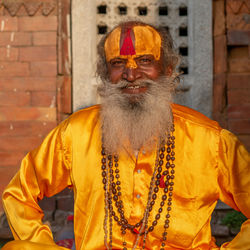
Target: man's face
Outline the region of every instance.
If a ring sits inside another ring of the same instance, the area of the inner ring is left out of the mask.
[[[125,80],[129,82],[128,87],[123,89],[123,93],[133,94],[137,94],[145,92],[147,90],[145,85],[141,87],[135,83],[139,80],[145,80],[149,79],[152,80],[156,80],[162,73],[162,67],[159,59],[158,62],[151,53],[147,55],[141,55],[134,58],[137,67],[135,68],[128,66],[128,59],[118,57],[113,59],[108,63],[108,67],[109,75],[111,83],[116,84],[121,80]]]
[[[171,108],[173,83],[171,77],[167,77],[172,73],[164,70],[161,60],[161,37],[159,33],[149,25],[139,26],[119,27],[113,30],[107,38],[104,45],[106,60],[108,66],[109,78],[99,86],[98,91],[102,99],[102,109],[101,114],[103,134],[103,141],[105,149],[113,154],[119,152],[125,145],[133,151],[143,148],[150,151],[155,147],[155,138],[165,138],[167,130],[168,132],[172,124],[172,117]]]
[[[160,58],[161,38],[157,31],[148,26],[137,26],[113,31],[108,38],[106,44],[105,43],[106,58],[108,62],[108,70],[111,83],[115,84],[123,80],[129,83],[122,90],[122,92],[128,94],[139,94],[147,91],[147,86],[139,84],[139,82],[148,79],[156,81],[163,72],[162,64]]]

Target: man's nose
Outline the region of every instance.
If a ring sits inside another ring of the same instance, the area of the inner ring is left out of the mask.
[[[128,80],[126,81],[132,82],[140,78],[141,76],[141,74],[137,68],[127,67],[126,67],[123,74],[123,79]]]

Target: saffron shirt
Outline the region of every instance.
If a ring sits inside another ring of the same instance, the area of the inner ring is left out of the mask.
[[[52,196],[69,186],[74,192],[74,226],[76,245],[76,249],[82,250],[105,249],[103,224],[104,220],[104,192],[101,172],[101,135],[99,115],[100,106],[97,105],[77,112],[63,122],[49,134],[40,147],[27,154],[23,161],[19,171],[7,187],[3,195],[4,207],[15,239],[27,240],[40,243],[54,244],[52,233],[47,225],[42,224],[43,212],[36,202],[46,196]],[[220,128],[216,122],[189,108],[173,104],[172,107],[175,127],[176,161],[172,207],[170,221],[165,249],[218,249],[211,234],[210,223],[211,215],[219,198],[234,209],[239,210],[249,218],[250,214],[250,155],[233,134],[226,130]],[[142,218],[147,201],[149,186],[155,163],[156,151],[145,153],[142,148],[136,157],[124,149],[119,155],[119,163],[122,197],[124,206],[125,216],[131,224],[139,222]],[[250,249],[250,220],[243,224],[240,232],[231,242],[223,244],[220,249]],[[153,232],[149,233],[146,240],[146,248],[155,250],[160,248],[166,212],[165,206],[157,225]],[[113,221],[113,249],[122,249],[123,238],[119,226]],[[149,224],[153,221],[158,209],[163,189],[159,190],[157,199],[149,218]],[[127,248],[131,249],[135,238],[134,234],[128,231],[125,237]]]

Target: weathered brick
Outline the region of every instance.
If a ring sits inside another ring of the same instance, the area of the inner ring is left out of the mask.
[[[31,62],[30,68],[31,72],[31,76],[40,76],[44,77],[55,76],[57,75],[57,63],[55,62]]]
[[[56,108],[44,108],[26,107],[0,107],[0,121],[20,121],[31,120],[46,121],[44,122],[51,121],[56,121]]]
[[[1,228],[0,232],[0,236],[2,244],[1,246],[5,245],[5,243],[9,242],[7,241],[13,240],[13,236],[10,228],[5,214],[4,213],[3,208],[1,202],[0,203],[0,228]]]
[[[17,11],[15,11],[15,16],[19,17],[20,16],[27,16],[28,14],[26,9],[24,5],[22,3],[21,7],[20,5],[18,10],[14,7],[17,7],[15,5],[13,6],[14,8],[13,9]],[[28,1],[26,0],[25,1],[24,3]],[[10,6],[11,10],[12,8]]]
[[[68,188],[67,188],[63,190],[63,191],[56,195],[57,205],[57,209],[64,211],[73,211],[74,209],[74,195],[72,190]]]
[[[233,105],[237,105],[250,103],[250,89],[231,89],[229,90],[228,91],[228,104]]]
[[[240,135],[238,136],[239,140],[243,143],[247,150],[250,152],[250,135],[249,134],[247,135]]]
[[[228,76],[227,85],[228,89],[250,89],[250,74],[228,74]]]
[[[54,46],[46,46],[48,47],[43,46],[41,47],[24,47],[19,49],[19,60],[22,61],[56,61],[56,47]]]
[[[231,119],[250,119],[250,104],[246,104],[242,105],[229,105],[227,111],[228,109],[228,118]]]
[[[55,32],[34,32],[33,35],[33,44],[36,45],[41,46],[46,45],[44,46],[49,45],[56,45],[57,41],[57,33]]]
[[[59,57],[60,53],[58,53],[58,69],[60,66],[61,73],[62,75],[67,76],[71,76],[71,68],[72,66],[71,61],[70,48],[69,50],[70,44],[69,39],[66,39],[66,38],[62,40],[62,46],[61,61]]]
[[[212,118],[219,123],[221,127],[227,129],[227,115],[226,110],[223,110],[223,112],[213,112],[212,117]]]
[[[54,0],[40,0],[42,1],[34,0],[36,1],[30,0],[14,0],[8,1],[4,0],[4,2],[12,2],[9,8],[4,12],[6,16],[7,15],[9,10],[11,10],[12,15],[19,16],[17,17],[24,16],[31,16],[29,17],[38,16],[54,16],[58,15],[57,5]],[[17,6],[16,7],[15,2],[23,3],[21,6]],[[19,7],[18,8],[18,9],[15,8]]]
[[[243,0],[243,3],[241,7],[241,12],[244,13],[249,13],[250,11],[250,0]]]
[[[226,105],[226,74],[224,73],[217,75],[214,76],[213,87],[213,112],[222,112]]]
[[[218,201],[216,205],[216,210],[232,210],[232,208],[226,204],[219,200]],[[217,219],[220,220],[220,218]]]
[[[72,107],[71,92],[72,94],[71,77],[69,76],[64,76],[59,78],[58,79],[58,88],[57,97],[58,111],[61,112],[69,114],[72,113]]]
[[[42,138],[37,136],[29,137],[31,136],[17,137],[11,137],[3,136],[5,137],[0,137],[1,142],[0,145],[0,151],[3,152],[15,152],[20,150],[21,148],[22,150],[23,151],[29,151],[37,147],[41,144],[42,140]]]
[[[216,36],[225,34],[225,13],[224,0],[220,0],[218,1],[213,1],[213,35]]]
[[[56,194],[56,198],[59,199],[65,197],[69,197],[73,196],[73,192],[71,188],[65,188],[65,189],[60,192],[61,193]]]
[[[11,92],[7,91],[9,92],[0,92],[0,106],[30,106],[31,96],[29,92]]]
[[[16,137],[17,136],[28,136],[33,135],[41,137],[43,137],[49,133],[52,129],[56,127],[57,123],[55,122],[57,121],[51,122],[33,121],[29,120],[31,121],[1,121],[0,124],[0,136],[6,136],[6,135],[10,137],[12,136]]]
[[[213,231],[213,235],[216,236],[227,236],[229,235],[229,231],[228,227],[223,225],[217,224],[216,225],[212,224],[211,226]]]
[[[6,77],[0,77],[0,91],[56,91],[56,77]]]
[[[249,45],[250,43],[250,33],[249,29],[248,31],[229,30],[227,34],[228,41],[228,45],[238,45],[240,46],[245,45]]]
[[[226,39],[225,35],[221,35],[214,38],[214,73],[216,74],[225,73],[227,70],[227,52]]]
[[[18,170],[19,168],[19,164],[21,161],[20,154],[19,156],[19,160],[18,158],[17,163],[18,164],[14,165],[5,166],[1,164],[0,171],[0,193],[2,197],[2,193],[10,181],[14,176]],[[0,158],[2,164],[2,154],[0,151]]]
[[[240,134],[250,134],[250,120],[235,120],[229,119],[228,123],[229,125],[229,130],[233,132],[233,133]]]
[[[58,70],[59,74],[64,75],[70,76],[71,74],[71,67],[70,44],[71,36],[70,31],[68,25],[68,18],[71,14],[71,4],[69,0],[66,0],[62,1],[62,15],[60,19],[61,23],[61,29],[62,35],[58,37],[58,45],[60,48],[60,50],[58,50]]]
[[[71,115],[69,114],[59,113],[58,111],[57,116],[58,114],[57,119],[59,122],[66,120],[64,119],[66,119]]]
[[[17,48],[13,48],[13,47],[8,46],[4,48],[0,47],[0,61],[16,61],[18,60],[18,56],[19,52]]]
[[[231,47],[229,51],[229,55],[230,59],[243,58],[248,58],[248,46],[240,46],[236,47]]]
[[[237,15],[233,14],[227,13],[226,20],[226,24],[228,32],[229,31],[245,31],[249,30],[250,26],[249,19],[249,15],[246,11],[245,13],[238,13]]]
[[[43,92],[40,91],[36,92],[32,92],[31,99],[31,104],[32,106],[43,107],[55,107],[56,105],[56,94],[55,92],[41,91]]]
[[[56,200],[55,196],[51,197],[44,197],[43,200],[39,201],[39,205],[43,210],[50,211],[54,211],[56,208]]]
[[[0,36],[0,46],[4,46],[8,45],[13,46],[28,46],[32,44],[32,36],[30,32],[16,32],[12,31],[14,32],[2,32]]]
[[[28,76],[30,72],[29,71],[29,65],[28,63],[14,62],[0,62],[0,79],[1,77],[14,76],[14,77],[21,76]]]
[[[63,211],[74,211],[74,198],[72,197],[66,198],[68,197],[63,197],[65,198],[59,199],[57,201],[57,208]]]
[[[230,72],[240,73],[243,72],[249,72],[250,70],[250,59],[246,58],[240,58],[238,59],[231,59],[229,60],[229,64]]]
[[[34,16],[32,17],[19,17],[18,23],[18,27],[20,31],[56,31],[57,29],[57,17],[55,16]]]
[[[72,112],[72,78],[69,76],[65,76],[64,79],[62,89],[62,94],[63,100],[62,98],[63,104],[62,110],[64,113],[71,114]]]
[[[227,0],[226,3],[226,10],[228,13],[232,13],[237,14],[241,12],[242,4],[243,6],[243,0]]]
[[[21,160],[24,156],[27,153],[25,152],[21,152],[19,151],[14,153],[12,152],[0,152],[0,163],[1,167],[7,167],[9,168],[11,166],[19,166],[21,162]],[[6,171],[6,168],[5,171],[9,173],[9,171]]]
[[[18,21],[17,17],[4,16],[0,16],[0,32],[7,31],[17,31],[18,29]]]
[[[215,235],[212,231],[212,234],[216,240],[216,242],[215,242],[217,246],[220,246],[225,243],[228,242],[232,241],[234,238],[234,236],[229,236],[229,235],[222,237],[224,236],[219,236]]]

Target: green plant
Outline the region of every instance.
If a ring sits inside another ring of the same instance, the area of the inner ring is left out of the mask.
[[[231,229],[240,229],[241,226],[243,222],[247,220],[247,219],[241,212],[235,211],[231,211],[226,214],[224,218],[222,218],[221,222],[222,224],[227,226]]]

